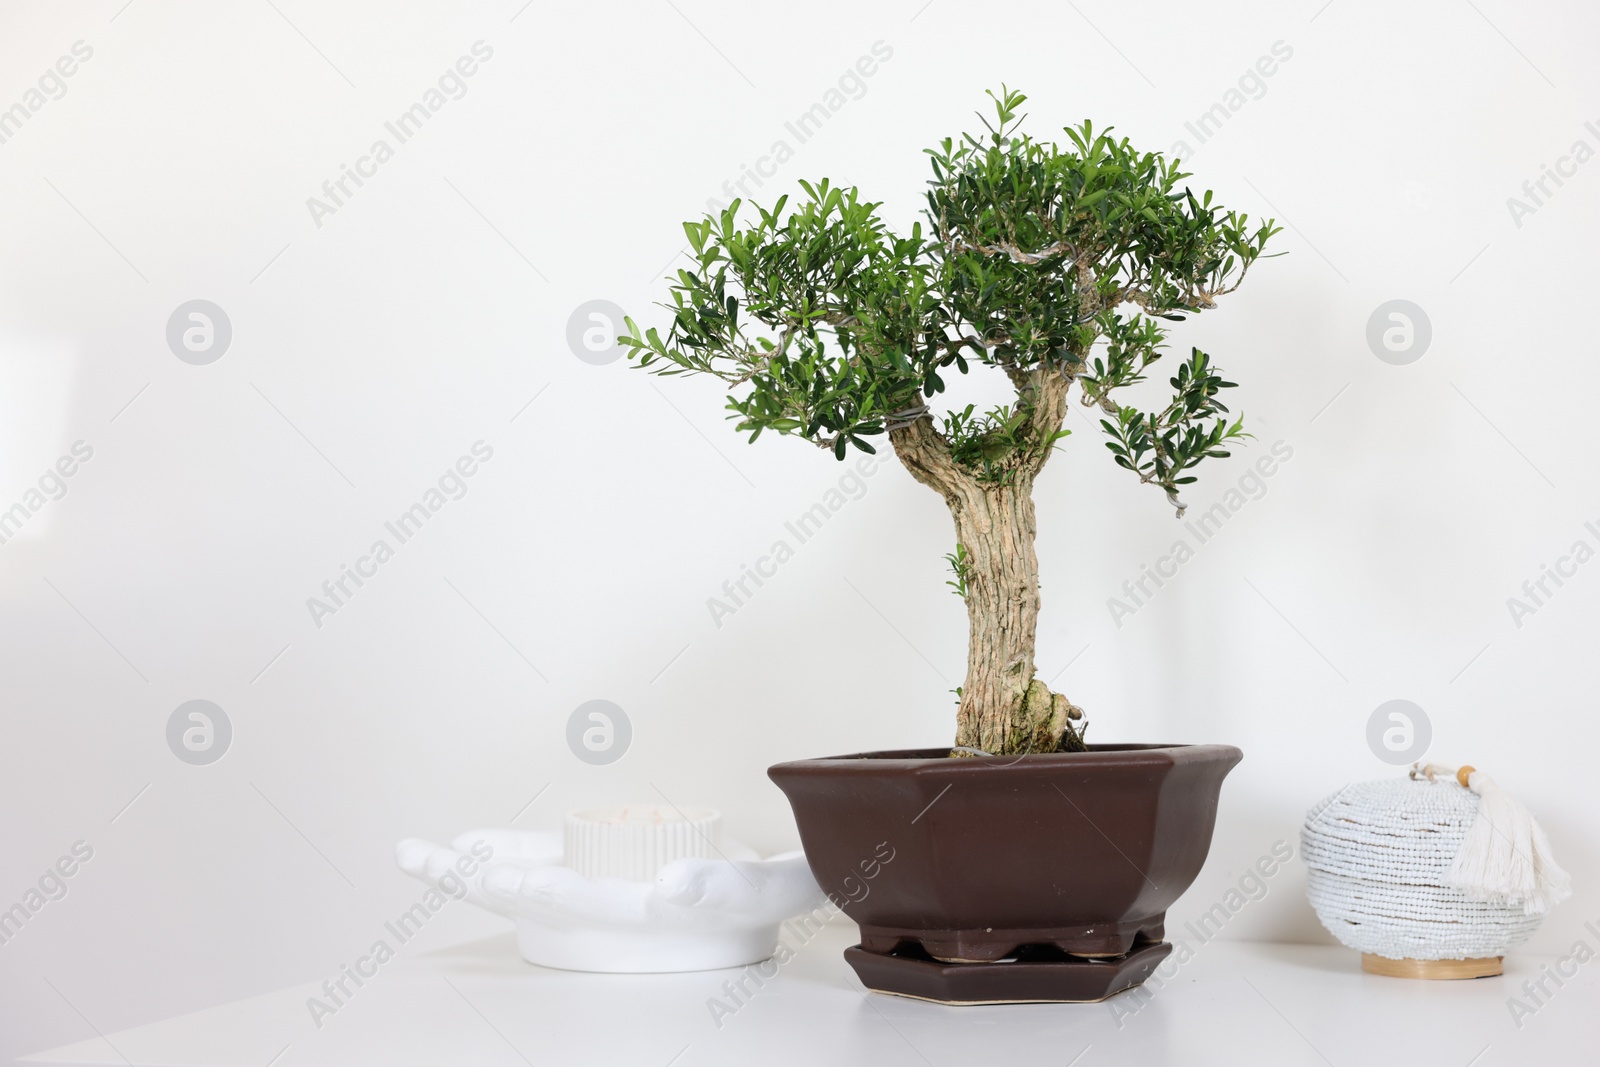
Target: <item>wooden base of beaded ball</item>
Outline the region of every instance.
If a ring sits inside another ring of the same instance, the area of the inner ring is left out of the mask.
[[[1367,973],[1390,977],[1433,980],[1456,980],[1498,976],[1503,974],[1503,956],[1467,959],[1395,959],[1362,952],[1362,970]]]

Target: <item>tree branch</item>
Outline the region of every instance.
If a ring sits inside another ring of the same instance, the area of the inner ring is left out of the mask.
[[[897,456],[914,479],[940,493],[948,503],[954,504],[964,489],[969,489],[975,480],[953,457],[948,442],[936,428],[930,415],[925,414],[907,424],[890,428],[888,435]],[[922,403],[919,395],[916,402]]]

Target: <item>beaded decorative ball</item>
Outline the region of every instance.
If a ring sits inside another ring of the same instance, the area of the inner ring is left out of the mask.
[[[1478,797],[1455,781],[1398,778],[1353,784],[1319,802],[1309,811],[1301,834],[1302,856],[1308,872],[1308,897],[1321,922],[1342,944],[1366,954],[1367,970],[1396,974],[1381,961],[1496,960],[1533,933],[1543,916],[1525,914],[1523,908],[1470,899],[1461,890],[1445,885],[1445,877],[1478,813]],[[1471,976],[1439,973],[1441,977]]]

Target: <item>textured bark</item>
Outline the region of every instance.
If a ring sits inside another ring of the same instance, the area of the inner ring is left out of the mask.
[[[1035,733],[1036,716],[1048,712],[1036,696],[1033,708],[1026,705],[1034,676],[1034,652],[1040,603],[1035,545],[1036,527],[1030,481],[1004,487],[975,486],[959,493],[951,507],[959,543],[965,547],[971,562],[966,597],[969,620],[968,660],[958,723],[957,744],[995,753],[1035,749],[1037,738],[1017,735]],[[1044,750],[1054,749],[1054,742],[1045,742]]]
[[[955,461],[929,417],[890,433],[895,452],[914,478],[941,493],[951,511],[959,544],[965,547],[969,562],[965,599],[970,623],[967,668],[958,715],[956,744],[995,754],[1016,754],[1082,747],[1071,721],[1081,716],[1079,710],[1034,677],[1037,623],[1040,608],[1033,478],[1049,455],[1044,450],[1021,466],[1007,484],[985,483]],[[1018,390],[1031,398],[1039,440],[1047,440],[1064,422],[1069,380],[1052,370],[1015,373]]]

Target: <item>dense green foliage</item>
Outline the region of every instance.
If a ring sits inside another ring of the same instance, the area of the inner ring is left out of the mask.
[[[1223,209],[1187,188],[1177,164],[1085,124],[1066,129],[1066,148],[1018,133],[1023,94],[1002,89],[986,135],[947,139],[928,152],[933,170],[924,218],[906,236],[892,234],[857,189],[803,181],[804,198],[792,207],[786,197],[741,222],[741,203],[685,227],[696,265],[679,271],[670,291],[672,322],[666,334],[628,322],[630,356],[657,373],[712,373],[733,387],[728,406],[752,441],[766,430],[802,437],[843,457],[850,445],[873,452],[869,439],[933,415],[924,402],[945,389],[947,375],[983,364],[1001,368],[1016,386],[1016,401],[979,415],[971,407],[942,416],[938,432],[956,461],[980,482],[1008,482],[1018,470],[1036,469],[1065,430],[1034,419],[1040,370],[1078,384],[1083,402],[1101,408],[1115,461],[1173,498],[1202,458],[1226,455],[1226,442],[1244,434],[1217,395],[1229,386],[1198,348],[1176,369],[1171,403],[1146,412],[1116,403],[1113,393],[1137,382],[1162,354],[1167,322],[1212,307],[1216,297],[1234,289],[1278,228]]]

